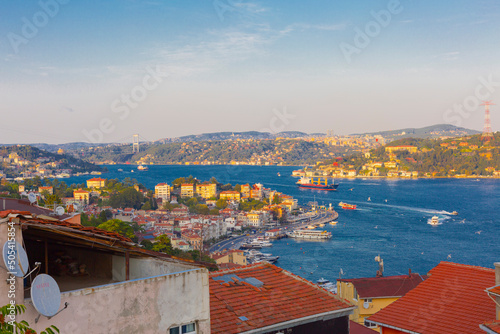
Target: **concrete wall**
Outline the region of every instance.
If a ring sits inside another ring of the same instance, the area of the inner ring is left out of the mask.
[[[494,263],[495,269],[495,281],[496,281],[495,285],[500,285],[500,262],[496,262]],[[500,320],[500,297],[496,297],[496,319],[499,320]]]
[[[61,307],[68,301],[68,308],[49,320],[42,316],[39,322],[35,324],[37,313],[29,298],[24,301],[28,311],[17,320],[26,320],[38,332],[50,325],[56,325],[62,333],[80,334],[95,333],[123,334],[134,333],[148,334],[159,333],[168,333],[168,329],[173,326],[196,322],[198,327],[198,334],[210,334],[210,319],[208,273],[205,268],[200,268],[159,276],[90,288],[62,293]]]
[[[188,264],[165,261],[153,258],[130,258],[129,263],[129,275],[130,280],[161,275],[192,269],[194,267]],[[125,281],[125,256],[120,256],[112,255],[112,279],[118,281]]]

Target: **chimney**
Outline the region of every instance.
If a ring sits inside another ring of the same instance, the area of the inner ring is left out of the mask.
[[[409,277],[411,277],[412,272],[410,267],[409,269]]]

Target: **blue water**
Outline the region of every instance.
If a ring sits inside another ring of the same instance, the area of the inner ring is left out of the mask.
[[[280,256],[277,265],[307,279],[315,281],[320,277],[331,279],[337,278],[341,267],[344,273],[343,277],[365,277],[374,276],[379,265],[373,259],[378,254],[384,259],[385,275],[406,274],[409,268],[423,275],[441,261],[447,261],[493,268],[493,263],[500,260],[500,215],[500,180],[444,179],[391,180],[381,179],[342,179],[337,192],[323,192],[296,188],[296,179],[290,176],[295,167],[261,166],[149,166],[149,171],[138,172],[135,166],[115,165],[107,168],[111,171],[101,176],[105,178],[134,178],[151,189],[159,182],[170,182],[178,177],[192,175],[203,181],[215,176],[221,183],[261,183],[265,186],[293,196],[302,204],[315,200],[324,205],[333,204],[340,215],[336,226],[325,225],[325,229],[332,232],[332,239],[322,242],[301,241],[290,239],[275,241],[273,247],[262,250]],[[358,210],[343,210],[337,207],[339,201],[357,204]],[[80,176],[64,180],[69,183],[81,183],[93,176]],[[433,215],[439,215],[441,226],[430,226],[428,222]],[[458,217],[449,214],[455,210],[459,212]],[[125,172],[118,172],[117,168],[122,168]]]

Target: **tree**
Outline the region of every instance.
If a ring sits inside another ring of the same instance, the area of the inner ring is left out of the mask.
[[[147,250],[152,250],[153,248],[153,243],[151,241],[147,240],[142,240],[140,244],[141,245]]]
[[[136,209],[140,209],[144,201],[144,197],[142,194],[132,187],[130,187],[120,192],[114,192],[110,195],[109,204],[114,208],[119,208],[132,207]]]
[[[214,208],[210,210],[209,213],[211,215],[219,215],[219,209],[215,208]]]
[[[237,184],[236,184],[234,188],[234,191],[241,192],[241,185]]]
[[[19,334],[37,334],[34,330],[30,328],[28,322],[24,321],[24,320],[18,323],[14,319],[17,318],[17,315],[24,313],[27,308],[23,305],[13,305],[9,304],[0,308],[0,334],[10,334],[14,333]],[[41,334],[51,334],[60,333],[59,329],[56,326],[52,325],[39,333]],[[12,312],[16,315],[12,320]]]
[[[224,199],[220,199],[218,200],[217,200],[216,204],[217,208],[221,209],[225,209],[228,205],[227,201]]]
[[[155,240],[156,241],[153,245],[152,250],[155,251],[170,254],[172,253],[172,247],[170,238],[167,235],[163,234],[156,237]]]
[[[272,204],[280,204],[282,201],[282,199],[276,194],[275,193],[273,200],[272,199]]]
[[[97,226],[97,228],[103,229],[109,231],[118,233],[122,235],[131,239],[135,238],[135,236],[134,231],[132,227],[129,223],[122,221],[118,219],[111,219]]]
[[[113,217],[113,215],[111,211],[109,210],[102,210],[99,214],[99,219],[101,222],[101,223],[105,222]]]

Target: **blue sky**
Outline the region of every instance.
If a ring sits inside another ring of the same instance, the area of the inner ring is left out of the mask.
[[[336,135],[447,123],[482,130],[483,109],[474,102],[484,99],[495,100],[500,106],[500,2],[494,1],[395,1],[311,1],[283,0],[269,1],[237,0],[193,1],[128,0],[90,1],[59,0],[25,1],[5,0],[0,3],[0,93],[1,103],[0,143],[96,141],[107,142],[129,140],[134,132],[149,140],[208,132],[258,130],[320,132],[332,130]],[[500,107],[492,106],[492,128],[500,131]]]

